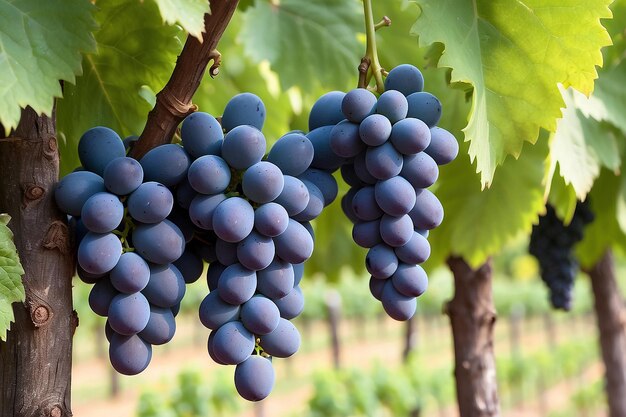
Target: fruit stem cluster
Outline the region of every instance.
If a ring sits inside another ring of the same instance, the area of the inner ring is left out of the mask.
[[[372,9],[372,0],[363,0],[365,20],[366,38],[366,53],[359,66],[359,82],[358,86],[362,88],[367,88],[372,78],[375,80],[376,86],[373,90],[381,95],[385,91],[383,78],[384,70],[381,65],[378,57],[375,32],[380,28],[391,25],[391,20],[386,16],[377,24],[374,23]]]

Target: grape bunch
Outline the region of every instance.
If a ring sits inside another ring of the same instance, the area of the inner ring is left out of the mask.
[[[420,264],[430,256],[430,246],[427,239],[429,230],[438,226],[443,218],[443,208],[436,196],[427,189],[438,179],[438,166],[451,162],[458,153],[458,142],[448,131],[436,126],[441,116],[441,104],[435,96],[423,90],[424,79],[420,71],[412,65],[400,65],[389,72],[385,82],[386,91],[377,97],[367,89],[359,88],[346,93],[335,91],[321,96],[311,110],[309,124],[312,135],[320,136],[315,156],[325,161],[325,168],[331,170],[340,168],[342,177],[351,188],[341,200],[343,211],[353,223],[353,239],[360,246],[369,249],[364,263],[370,275],[370,290],[374,297],[381,301],[386,312],[395,320],[408,320],[416,311],[416,298],[426,290],[428,282],[426,274]]]
[[[163,183],[155,181],[152,167],[142,159],[141,163],[127,156],[124,142],[114,131],[105,127],[95,127],[85,132],[79,140],[78,152],[82,167],[62,178],[55,189],[55,199],[59,208],[70,217],[70,223],[74,228],[77,243],[78,275],[85,283],[94,284],[89,296],[89,305],[96,314],[107,317],[105,331],[110,344],[109,355],[112,366],[120,373],[128,375],[138,374],[148,366],[152,356],[152,345],[164,344],[173,338],[176,327],[174,319],[185,291],[185,281],[182,274],[174,264],[185,251],[185,239],[179,227],[169,219],[174,203],[174,195]]]
[[[567,225],[559,218],[551,205],[546,205],[546,214],[539,217],[539,223],[533,226],[529,246],[529,253],[535,257],[539,262],[541,278],[548,287],[550,302],[554,309],[570,310],[572,303],[572,293],[576,274],[578,270],[578,265],[573,252],[574,245],[582,239],[585,225],[593,221],[594,217],[587,201],[583,202],[578,202],[571,222]]]
[[[184,149],[195,159],[190,165],[181,198],[196,231],[194,239],[210,266],[206,272],[209,292],[200,305],[199,316],[202,324],[211,330],[208,340],[209,356],[219,364],[235,365],[235,385],[242,398],[256,402],[269,395],[274,385],[273,357],[285,358],[294,354],[300,346],[300,334],[290,320],[298,316],[304,308],[304,299],[299,284],[303,274],[304,263],[312,254],[314,242],[313,231],[310,223],[337,195],[337,185],[332,175],[315,168],[314,144],[302,132],[293,131],[280,138],[266,156],[266,139],[261,131],[265,118],[264,103],[254,94],[244,93],[235,96],[227,103],[220,124],[212,115],[199,112],[190,115],[182,122],[181,135]]]

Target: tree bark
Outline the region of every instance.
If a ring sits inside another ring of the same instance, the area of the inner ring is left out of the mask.
[[[170,142],[177,127],[186,116],[196,110],[191,100],[202,80],[209,61],[213,60],[213,64],[210,70],[212,76],[217,75],[218,68],[220,63],[220,56],[215,49],[238,4],[238,0],[223,0],[219,1],[211,1],[211,14],[205,14],[205,28],[202,42],[192,36],[188,37],[171,76],[164,88],[157,94],[155,107],[150,111],[145,128],[131,151],[131,157],[139,159],[152,148]]]
[[[599,340],[605,368],[605,388],[607,396],[610,417],[626,417],[626,339],[624,302],[619,290],[615,277],[614,263],[612,254],[609,249],[604,255],[591,269],[587,271],[590,277],[594,299],[594,306],[599,334]]]
[[[54,200],[54,187],[58,178],[59,164],[54,113],[52,117],[38,116],[31,108],[23,111],[20,123],[11,136],[0,140],[0,212],[6,212],[12,216],[9,226],[15,234],[15,242],[25,273],[23,279],[27,302],[12,304],[15,318],[5,342],[0,342],[0,415],[26,417],[71,417],[70,391],[72,346],[72,336],[78,323],[76,314],[72,309],[71,281],[74,268],[74,259],[66,218],[56,207]]]
[[[447,262],[454,276],[455,292],[452,300],[447,303],[446,310],[451,322],[454,343],[455,359],[455,372],[457,400],[461,417],[492,417],[500,415],[496,376],[495,359],[493,347],[493,334],[496,317],[492,294],[492,264],[491,259],[474,271],[462,258],[450,257]]]

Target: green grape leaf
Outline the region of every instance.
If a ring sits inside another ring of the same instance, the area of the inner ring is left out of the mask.
[[[575,104],[585,116],[593,118],[598,121],[604,121],[610,123],[622,131],[626,135],[626,101],[626,59],[616,66],[600,72],[600,77],[596,82],[594,92],[592,96],[588,98],[581,94],[574,95]]]
[[[616,140],[611,131],[595,119],[586,117],[580,109],[578,104],[589,110],[593,108],[597,100],[592,103],[581,93],[571,88],[562,91],[566,106],[563,112],[563,118],[557,121],[557,128],[550,141],[550,172],[554,174],[557,164],[566,183],[572,185],[579,199],[583,200],[593,185],[600,172],[602,166],[616,171],[620,164],[619,151]]]
[[[451,81],[474,85],[471,116],[465,130],[465,140],[470,141],[469,154],[472,160],[476,160],[483,186],[491,184],[497,166],[503,163],[507,155],[519,156],[525,141],[536,142],[541,127],[554,132],[563,102],[557,84],[573,87],[586,94],[591,93],[596,75],[595,65],[602,65],[601,48],[612,43],[608,33],[600,23],[600,19],[612,17],[608,6],[612,0],[570,0],[566,2],[559,0],[531,0],[523,2],[511,2],[507,0],[416,0],[423,11],[411,31],[419,37],[420,45],[428,45],[438,42],[446,46],[438,66],[452,68]]]
[[[30,106],[38,113],[51,114],[55,97],[62,97],[60,79],[74,83],[75,76],[81,74],[81,53],[94,51],[95,44],[92,32],[96,27],[92,14],[94,7],[88,0],[24,0],[18,1],[0,0],[0,123],[4,126],[7,136],[11,129],[16,127],[20,119],[21,109]]]
[[[210,12],[209,0],[155,0],[159,8],[163,20],[168,24],[178,23],[191,35],[201,40],[204,29],[204,15]]]
[[[97,33],[98,53],[85,56],[84,74],[78,78],[75,85],[66,84],[64,98],[59,101],[57,109],[58,129],[64,139],[60,143],[62,173],[67,173],[79,165],[76,148],[79,138],[87,129],[99,125],[110,127],[122,136],[141,133],[148,113],[152,108],[145,96],[150,91],[160,91],[169,79],[181,47],[177,36],[181,31],[177,27],[164,26],[156,4],[149,2],[138,2],[134,0],[113,0],[102,3],[96,17],[101,28]]]
[[[328,0],[283,0],[276,2],[257,0],[254,6],[246,9],[239,38],[247,55],[257,62],[268,60],[272,70],[276,72],[284,89],[296,85],[308,91],[319,84],[329,89],[349,89],[345,74],[357,74],[357,66],[364,51],[364,47],[358,40],[356,34],[363,30],[363,19],[357,2]]]
[[[13,232],[7,227],[10,217],[5,214],[0,214],[0,340],[6,340],[6,333],[14,319],[12,303],[25,301],[25,293],[22,281],[22,275],[25,273],[20,261],[13,239]]]
[[[500,251],[505,244],[522,232],[528,233],[544,206],[543,165],[546,158],[548,149],[546,141],[534,145],[526,144],[524,151],[517,160],[511,158],[502,165],[490,188],[481,191],[480,177],[474,172],[474,166],[465,155],[468,147],[467,143],[462,143],[460,157],[448,166],[442,169],[439,181],[440,185],[435,193],[445,208],[445,217],[442,225],[433,231],[429,237],[433,249],[432,262],[440,262],[450,254],[461,256],[472,266],[476,267],[485,262],[489,256]]]
[[[609,170],[603,169],[589,195],[590,204],[595,217],[594,221],[586,227],[583,239],[576,247],[576,255],[582,267],[587,268],[593,266],[600,258],[606,250],[614,246],[626,247],[626,235],[620,227],[617,212],[620,198],[623,199],[624,188],[622,179]]]
[[[571,184],[567,184],[560,172],[558,165],[556,165],[556,170],[551,176],[552,180],[550,186],[546,191],[548,193],[548,202],[554,207],[558,217],[562,219],[567,224],[569,224],[574,214],[577,204],[577,200],[576,192]]]

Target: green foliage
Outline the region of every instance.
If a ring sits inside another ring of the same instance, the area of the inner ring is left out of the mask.
[[[296,0],[283,0],[279,2],[271,2],[256,0],[254,6],[247,9],[244,14],[243,24],[239,39],[244,44],[245,52],[257,62],[268,60],[272,68],[279,76],[281,85],[285,89],[295,85],[307,91],[321,84],[326,89],[345,89],[349,80],[346,74],[352,73],[357,76],[356,67],[364,50],[358,41],[356,34],[363,30],[362,13],[358,2],[351,0],[345,1],[323,0],[306,1]]]
[[[110,127],[121,135],[139,134],[144,126],[147,114],[153,106],[141,96],[146,86],[153,91],[159,91],[169,78],[180,50],[180,43],[177,37],[180,33],[180,29],[163,25],[157,6],[151,2],[138,2],[134,0],[113,0],[99,4],[100,10],[95,14],[101,29],[95,34],[99,53],[86,55],[83,75],[76,80],[76,85],[66,84],[63,99],[59,101],[57,110],[58,130],[65,140],[60,142],[62,173],[67,173],[79,164],[76,151],[79,138],[89,128],[100,125]]]
[[[237,394],[233,385],[223,372],[214,373],[211,382],[207,381],[199,371],[185,370],[178,374],[177,380],[178,384],[168,395],[152,390],[145,391],[140,397],[137,412],[137,417],[190,417],[223,416],[233,415],[238,409],[238,404],[235,398]]]
[[[5,214],[0,214],[0,340],[6,340],[6,331],[10,328],[10,324],[14,319],[12,303],[25,301],[25,293],[22,281],[22,275],[25,273],[20,261],[13,239],[13,233],[7,226],[10,220],[9,216]]]
[[[155,0],[158,6],[163,19],[166,23],[171,24],[178,23],[191,35],[201,40],[204,29],[204,14],[210,12],[210,8],[209,1],[205,0]]]
[[[24,0],[20,1],[0,0],[0,87],[0,122],[4,127],[6,134],[19,123],[22,108],[30,106],[38,113],[51,114],[55,98],[62,95],[60,80],[75,82],[75,76],[81,74],[81,52],[94,52],[95,44],[91,31],[96,28],[92,13],[94,6],[87,0],[45,0]]]
[[[438,66],[453,68],[451,81],[473,85],[472,110],[469,122],[465,130],[466,139],[471,143],[468,151],[471,159],[477,161],[476,171],[481,173],[481,184],[491,184],[497,166],[503,163],[507,155],[520,156],[524,141],[536,142],[541,127],[553,131],[563,103],[556,83],[562,83],[565,87],[572,86],[586,94],[591,93],[596,75],[595,66],[603,64],[600,48],[611,43],[610,37],[600,23],[600,19],[610,17],[609,0],[572,0],[564,4],[560,1],[545,2],[537,0],[518,3],[501,0],[485,0],[481,1],[453,0],[442,1],[416,0],[423,11],[412,32],[419,35],[421,46],[441,42],[446,46]]]

